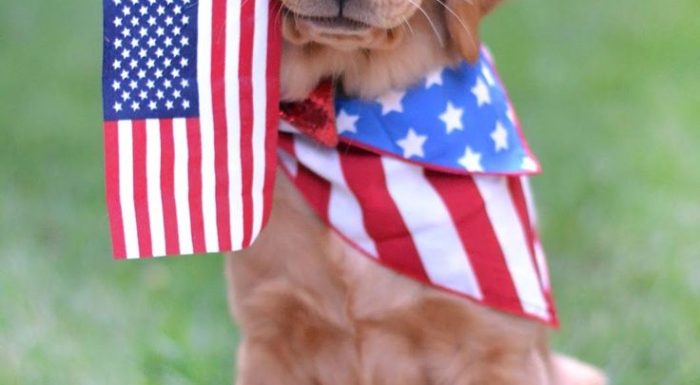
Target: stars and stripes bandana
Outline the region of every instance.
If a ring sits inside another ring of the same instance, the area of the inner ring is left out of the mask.
[[[316,140],[318,130],[299,129],[304,121],[282,121],[278,153],[283,169],[318,215],[343,239],[366,256],[400,274],[502,311],[534,319],[553,326],[558,324],[549,282],[546,260],[536,228],[536,215],[527,177],[541,169],[527,145],[504,88],[497,76],[490,54],[484,49],[478,63],[440,69],[406,92],[392,92],[374,101],[365,101],[339,97],[335,98],[336,124],[340,143],[330,147],[327,140]]]
[[[278,115],[279,31],[275,19],[277,3],[259,0],[104,0],[104,36],[103,99],[107,197],[114,257],[129,258],[238,250],[251,244],[268,217],[274,170]]]

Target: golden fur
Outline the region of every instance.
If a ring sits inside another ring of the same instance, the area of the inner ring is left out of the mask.
[[[604,377],[593,369],[570,359],[549,354],[546,328],[538,323],[497,312],[406,278],[377,265],[346,244],[318,219],[286,177],[280,174],[277,178],[274,202],[269,223],[251,249],[228,256],[226,270],[229,283],[230,308],[240,327],[242,339],[239,350],[237,384],[242,385],[430,385],[497,385],[504,384],[565,385],[604,384]],[[284,19],[284,45],[281,88],[284,101],[303,99],[323,77],[335,76],[347,93],[365,98],[374,97],[392,88],[403,88],[416,81],[427,72],[465,57],[473,61],[478,46],[477,27],[479,19],[496,1],[449,0],[450,13],[437,1],[428,0],[417,10],[397,0],[357,0],[379,5],[377,9],[396,7],[406,12],[388,12],[393,18],[408,20],[398,24],[386,17],[385,22],[365,21],[373,28],[356,32],[334,34],[297,19],[301,10],[315,9],[322,17],[337,11],[312,8],[306,0],[290,0],[285,6],[298,14],[287,13]]]
[[[458,61],[464,56],[474,61],[478,54],[477,24],[481,15],[481,8],[476,9],[464,0],[448,0],[448,4],[443,5],[436,0],[429,0],[418,10],[409,7],[404,18],[411,17],[408,22],[389,29],[375,28],[359,36],[330,37],[324,40],[336,39],[332,44],[319,43],[321,33],[315,34],[303,23],[298,22],[293,16],[285,18],[283,24],[285,38],[282,56],[281,81],[281,96],[283,100],[292,101],[304,99],[323,78],[334,77],[342,84],[346,93],[364,98],[375,98],[391,89],[404,89],[432,70]],[[448,28],[458,34],[459,39],[448,39]],[[450,6],[451,2],[459,5],[461,1],[465,5],[458,7]],[[452,12],[443,12],[447,5]]]

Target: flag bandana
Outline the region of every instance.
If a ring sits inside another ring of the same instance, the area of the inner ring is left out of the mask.
[[[318,130],[315,114],[310,114],[309,124],[298,118],[282,122],[278,153],[282,168],[317,214],[343,239],[367,257],[405,276],[505,312],[538,320],[554,327],[558,322],[551,292],[545,255],[537,235],[536,216],[527,176],[540,171],[538,162],[527,146],[504,88],[498,79],[489,53],[484,49],[479,63],[438,70],[404,92],[392,92],[373,101],[365,101],[339,96],[335,98],[337,145],[329,146],[330,140]],[[311,99],[320,99],[317,91]]]
[[[251,244],[267,219],[274,175],[274,153],[278,112],[279,27],[268,15],[277,13],[276,2],[243,0],[104,0],[104,36],[103,97],[107,200],[115,259],[238,250]]]

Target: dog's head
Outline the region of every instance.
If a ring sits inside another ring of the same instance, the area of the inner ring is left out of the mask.
[[[481,19],[500,0],[282,0],[284,47],[282,61],[281,83],[282,99],[289,101],[303,99],[322,78],[331,77],[338,79],[346,92],[352,95],[367,98],[376,97],[393,88],[407,87],[431,70],[465,59],[473,62],[478,58],[479,50],[478,26]]]

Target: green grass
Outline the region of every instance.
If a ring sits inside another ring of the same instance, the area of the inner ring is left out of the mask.
[[[532,144],[542,159],[546,173],[534,180],[540,206],[542,227],[564,328],[553,339],[557,348],[603,366],[618,384],[697,384],[700,379],[700,142],[700,4],[695,0],[678,0],[663,6],[653,1],[568,1],[520,0],[500,9],[488,22],[484,34],[498,60]],[[221,256],[188,257],[123,263],[111,262],[103,196],[99,86],[100,46],[100,6],[98,2],[4,1],[0,13],[0,196],[0,384],[230,384],[237,335],[227,316]]]

